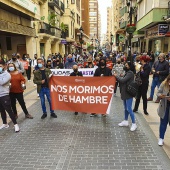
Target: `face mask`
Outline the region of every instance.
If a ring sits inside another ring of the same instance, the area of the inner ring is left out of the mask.
[[[78,72],[78,69],[74,69],[74,72]]]
[[[13,61],[16,61],[16,58],[12,58]]]
[[[41,68],[44,66],[40,63],[39,65],[38,63],[38,67]]]
[[[0,73],[2,73],[3,69],[4,68],[0,67]]]
[[[56,60],[56,62],[59,62],[59,60]]]
[[[127,72],[129,69],[125,66],[124,65],[123,70]]]
[[[16,69],[13,67],[9,67],[9,71],[14,71]]]
[[[105,63],[101,62],[100,65],[101,66],[105,66]]]
[[[124,62],[124,59],[121,59],[121,62]]]
[[[120,64],[122,62],[119,61],[116,63]]]
[[[68,58],[68,61],[71,62],[74,60],[72,58]]]
[[[48,58],[48,60],[51,60],[51,58]]]

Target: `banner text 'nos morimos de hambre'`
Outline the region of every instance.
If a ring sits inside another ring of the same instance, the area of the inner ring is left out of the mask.
[[[70,77],[66,77],[52,76],[50,80],[50,87],[52,103],[52,108],[55,110],[64,110],[90,113],[97,113],[104,114],[108,113],[108,109],[112,96],[114,92],[115,82],[115,77]]]

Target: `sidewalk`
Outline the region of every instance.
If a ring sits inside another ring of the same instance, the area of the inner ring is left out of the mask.
[[[72,113],[65,111],[56,111],[58,118],[54,119],[50,118],[48,112],[48,117],[44,120],[40,119],[42,113],[39,99],[34,88],[33,83],[29,83],[25,97],[25,101],[29,112],[34,116],[34,120],[25,119],[23,112],[19,117],[18,121],[22,131],[16,134],[12,126],[10,124],[10,128],[1,130],[0,133],[0,148],[1,152],[0,157],[0,169],[3,170],[82,170],[108,170],[106,169],[114,170],[126,170],[130,169],[141,170],[167,170],[170,166],[170,162],[162,147],[157,146],[157,140],[147,123],[143,117],[143,114],[136,114],[138,128],[136,132],[130,132],[129,127],[125,128],[118,127],[118,123],[123,120],[123,105],[120,97],[114,97],[111,106],[111,114],[106,117],[96,116],[98,117],[92,117],[88,114],[83,114],[79,113],[77,117]],[[146,118],[150,119],[152,114],[155,118],[157,114],[153,114],[149,111],[150,115]],[[19,113],[21,111],[18,106]],[[49,110],[48,104],[47,109]]]

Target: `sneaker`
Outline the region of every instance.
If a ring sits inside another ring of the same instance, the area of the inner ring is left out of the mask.
[[[149,101],[153,101],[153,98],[150,97],[146,100]]]
[[[145,116],[146,115],[148,115],[150,114],[146,111],[144,111]]]
[[[9,128],[9,125],[8,124],[4,124],[0,126],[0,129]]]
[[[130,131],[134,131],[138,128],[137,127],[136,123],[132,123],[132,125],[130,129]]]
[[[57,118],[57,115],[55,113],[51,113],[51,117],[53,118]]]
[[[118,126],[123,127],[124,126],[128,126],[129,125],[127,120],[126,120],[122,121],[122,122],[118,124]]]
[[[73,113],[76,115],[78,115],[78,112]]]
[[[34,87],[36,87],[36,84],[34,84]]]
[[[33,119],[33,116],[29,114],[28,114],[24,116],[26,117],[24,118]]]
[[[15,131],[16,133],[20,131],[18,124],[16,124],[14,125]]]
[[[161,146],[163,146],[164,140],[160,138],[158,141],[158,145]]]
[[[41,119],[45,119],[47,116],[48,115],[44,113],[41,117]]]
[[[93,117],[97,114],[94,113],[93,112],[90,116],[91,117]]]
[[[134,109],[133,108],[133,112],[138,112],[138,110]]]

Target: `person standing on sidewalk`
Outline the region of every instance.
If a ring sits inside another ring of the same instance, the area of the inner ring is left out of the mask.
[[[29,114],[27,109],[25,103],[23,95],[24,89],[23,89],[25,85],[25,79],[21,73],[20,74],[16,68],[15,64],[11,63],[9,63],[7,68],[10,73],[11,77],[11,79],[10,84],[11,82],[10,89],[10,94],[9,94],[10,96],[12,108],[16,119],[18,118],[18,116],[16,106],[16,101],[17,99],[22,109],[25,114],[25,118],[32,119],[34,118]]]
[[[151,88],[150,97],[146,100],[151,101],[153,101],[154,92],[156,85],[159,88],[160,85],[168,75],[169,73],[169,64],[165,59],[165,55],[164,53],[160,53],[159,56],[159,60],[154,63],[152,68],[153,78]],[[159,103],[159,98],[157,98],[157,101],[156,99],[155,103]]]
[[[143,103],[143,110],[145,115],[148,115],[147,108],[147,94],[149,83],[149,77],[151,69],[149,63],[148,65],[150,58],[151,57],[144,55],[140,57],[140,63],[142,64],[140,68],[140,73],[137,74],[140,74],[140,77],[142,81],[142,84],[139,86],[138,91],[136,98],[135,106],[133,110],[133,112],[137,112],[138,110],[138,109],[140,102],[141,97],[142,97]]]
[[[26,59],[28,63],[28,70],[27,68],[26,73],[28,81],[29,82],[31,82],[31,70],[32,60],[29,55],[28,53],[26,56]]]
[[[120,84],[121,99],[123,100],[124,108],[124,114],[125,118],[124,119],[121,123],[117,124],[121,127],[127,126],[129,125],[128,121],[129,113],[132,121],[132,125],[130,129],[131,131],[135,131],[137,128],[137,126],[135,120],[135,116],[133,110],[132,111],[133,96],[132,96],[128,93],[126,89],[127,89],[127,84],[133,81],[134,79],[134,73],[133,73],[135,69],[134,65],[130,62],[126,62],[124,67],[124,71],[126,72],[124,76],[122,77],[121,77],[116,74],[113,75],[117,78],[117,80]]]
[[[157,111],[158,111],[158,114],[160,118],[159,136],[158,145],[161,146],[162,146],[164,142],[164,136],[167,128],[168,122],[170,125],[170,73],[169,76],[164,80],[160,86],[157,94],[158,96],[161,100]]]
[[[49,79],[52,75],[52,73],[50,69],[46,68],[45,68],[44,64],[45,64],[43,59],[42,58],[38,58],[40,59],[37,59],[37,63],[39,68],[38,70],[34,71],[34,77],[33,81],[36,85],[37,83],[37,91],[39,94],[40,100],[41,98],[41,103],[43,114],[41,118],[42,119],[46,118],[47,117],[47,113],[45,103],[45,94],[49,103],[51,115],[52,118],[57,118],[57,116],[54,112],[54,110],[52,110],[51,103],[50,91],[48,83],[49,81]]]
[[[4,61],[0,61],[0,111],[3,123],[4,124],[0,126],[0,129],[7,128],[10,126],[7,123],[6,110],[9,115],[14,125],[15,131],[15,132],[19,132],[19,130],[20,130],[16,120],[14,114],[12,110],[11,103],[9,95],[9,84],[11,77],[9,73],[5,70],[5,63]]]
[[[81,71],[80,73],[78,70],[78,66],[77,65],[73,65],[73,72],[69,75],[72,76],[81,76],[82,77],[83,76]],[[78,112],[75,112],[75,115],[78,115]]]

